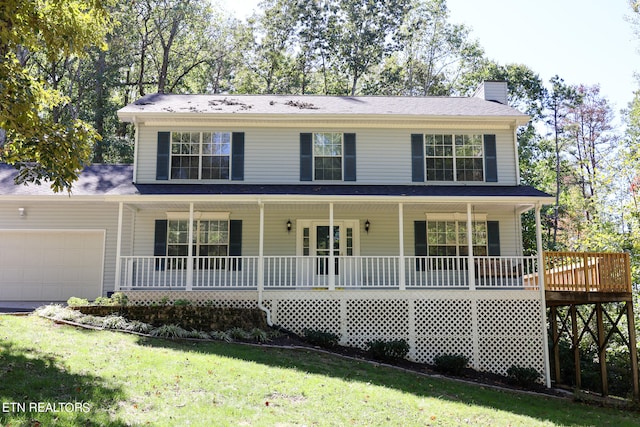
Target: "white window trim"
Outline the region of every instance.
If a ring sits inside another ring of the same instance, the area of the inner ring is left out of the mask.
[[[460,222],[467,222],[467,213],[425,213],[426,221],[450,221],[454,220]],[[487,213],[475,213],[471,215],[471,221],[487,221]]]
[[[228,156],[216,155],[204,155],[203,150],[203,134],[208,133],[212,134],[217,133],[224,133],[229,134],[229,138],[230,150],[228,155],[229,161],[229,177],[225,179],[206,179],[206,181],[227,181],[231,180],[232,174],[232,156],[233,132],[226,130],[204,130],[200,131],[182,130],[175,130],[170,132],[169,142],[170,140],[169,155],[169,179],[179,181],[194,181],[194,179],[190,179],[172,178],[171,166],[174,155],[172,150],[173,140],[173,133],[199,133],[199,142],[198,163],[198,181],[202,180],[202,165],[203,157],[226,157]],[[179,155],[175,155],[176,157],[180,157]]]
[[[344,177],[345,173],[344,169],[345,165],[344,158],[344,132],[332,131],[313,131],[312,134],[312,160],[313,158],[312,171],[313,181],[324,182],[344,182]],[[316,159],[318,157],[324,157],[341,158],[341,180],[316,179],[315,173]],[[316,156],[315,152],[315,148],[316,134],[340,134],[341,138],[341,152],[340,156]]]
[[[193,216],[194,221],[203,220],[229,220],[230,216],[230,212],[206,212],[194,211]],[[169,220],[189,220],[189,212],[166,212],[166,218]]]
[[[460,133],[444,133],[431,132],[423,134],[423,144],[425,163],[424,176],[425,182],[434,183],[465,182],[469,182],[473,183],[480,182],[486,182],[485,159],[485,155],[484,144],[482,144],[482,167],[483,179],[479,181],[475,181],[457,180],[457,171],[456,160],[459,158],[474,158],[472,157],[464,156],[458,157],[456,154],[456,147],[455,140],[456,136],[480,136],[481,140],[484,140],[484,135],[480,133],[468,133],[464,132]],[[431,159],[433,158],[451,158],[453,161],[452,168],[453,166],[453,180],[427,180],[428,169],[426,167],[426,159]],[[452,156],[427,156],[426,153],[427,148],[426,139],[427,135],[450,135],[452,138]]]

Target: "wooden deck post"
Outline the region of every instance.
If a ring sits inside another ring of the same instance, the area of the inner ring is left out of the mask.
[[[559,350],[559,337],[557,325],[557,306],[550,306],[550,322],[552,329],[552,345],[554,356],[554,373],[556,385],[557,384],[561,383],[560,363]]]
[[[633,308],[633,301],[626,301],[626,307],[627,321],[629,337],[629,345],[631,364],[631,375],[633,383],[633,397],[634,401],[638,401],[640,398],[638,371],[638,361],[637,356],[635,326]]]
[[[575,380],[577,389],[581,389],[581,374],[580,355],[579,340],[577,320],[577,309],[576,305],[571,305],[570,308],[572,327],[572,347],[574,358]]]
[[[607,377],[606,356],[606,339],[605,335],[603,318],[602,307],[602,303],[598,302],[596,305],[596,315],[598,331],[597,330],[598,340],[598,351],[600,370],[601,374],[602,394],[604,396],[608,396],[608,381]]]

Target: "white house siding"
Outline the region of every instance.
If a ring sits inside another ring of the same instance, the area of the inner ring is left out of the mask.
[[[215,130],[245,133],[245,174],[243,184],[291,184],[300,182],[299,141],[301,132],[335,132],[356,133],[356,154],[357,184],[383,184],[387,185],[412,184],[411,173],[411,150],[410,139],[412,133],[429,133],[458,132],[484,134],[489,133],[496,134],[499,185],[516,185],[516,170],[514,151],[513,132],[509,130],[494,130],[480,129],[459,131],[454,126],[451,130],[433,129],[370,129],[350,128],[304,127],[293,129],[243,128],[189,127],[173,127],[161,128],[140,125],[137,170],[137,183],[155,183],[157,143],[157,132],[162,131],[192,131]],[[184,179],[176,182],[186,182]]]
[[[107,203],[94,201],[90,202],[75,201],[67,196],[61,196],[58,201],[41,201],[33,200],[26,202],[20,202],[4,201],[0,206],[0,229],[15,230],[103,230],[105,234],[104,265],[102,289],[104,293],[112,291],[114,287],[115,273],[118,210],[118,203]],[[18,208],[25,208],[25,217],[20,217],[18,213]]]
[[[334,205],[334,221],[349,220],[359,220],[360,256],[370,256],[399,255],[398,216],[398,205],[394,203],[366,204],[337,202]],[[264,203],[264,256],[279,255],[292,256],[296,255],[297,236],[299,231],[297,221],[308,220],[329,221],[329,203],[307,203],[301,204],[279,203]],[[246,256],[256,256],[259,252],[259,204],[216,204],[209,202],[204,205],[195,205],[194,210],[204,212],[230,212],[230,219],[238,219],[243,221],[243,230],[242,253]],[[153,256],[155,219],[166,219],[166,212],[188,212],[188,205],[184,204],[179,207],[160,209],[142,209],[136,213],[134,242],[132,255],[145,256]],[[466,213],[466,204],[445,206],[429,204],[405,204],[404,209],[404,252],[406,256],[414,256],[414,221],[425,221],[427,212],[449,212]],[[488,220],[499,221],[500,231],[501,255],[521,256],[520,231],[520,223],[514,213],[501,213],[495,208],[490,212],[479,207],[476,213],[486,213]],[[292,223],[292,231],[288,233],[285,226],[289,219]],[[369,233],[365,231],[364,224],[368,219],[371,225]],[[123,241],[125,246],[131,234],[125,231]]]

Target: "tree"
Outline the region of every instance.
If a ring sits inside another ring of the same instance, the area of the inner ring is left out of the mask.
[[[548,111],[547,125],[552,127],[555,155],[555,199],[553,223],[552,225],[553,235],[551,243],[551,248],[556,249],[559,224],[561,186],[562,181],[561,168],[561,139],[564,133],[564,129],[562,125],[568,113],[568,109],[576,106],[580,101],[580,97],[574,88],[569,86],[565,85],[563,80],[557,75],[551,78],[550,82],[552,86],[551,91],[547,91],[544,100],[544,105]]]
[[[567,151],[574,161],[574,175],[580,190],[582,198],[585,203],[584,210],[584,217],[588,223],[592,220],[597,211],[590,203],[594,198],[599,188],[603,185],[601,170],[613,146],[614,139],[612,129],[613,112],[606,99],[600,95],[599,85],[591,86],[578,85],[575,89],[581,101],[570,106],[563,124],[569,139]]]
[[[18,183],[34,183],[49,182],[53,191],[70,190],[79,173],[88,162],[92,145],[99,137],[90,125],[80,119],[61,117],[57,111],[71,101],[52,85],[37,78],[31,66],[35,55],[42,55],[51,63],[60,63],[84,56],[90,45],[105,48],[104,39],[110,28],[110,19],[101,0],[45,0],[37,2],[22,0],[6,0],[0,10],[0,127],[4,132],[0,142],[0,160],[16,167],[19,171],[16,179]]]

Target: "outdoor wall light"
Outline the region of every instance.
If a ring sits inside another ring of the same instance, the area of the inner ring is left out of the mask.
[[[370,227],[371,224],[369,220],[367,219],[364,225],[365,229],[368,235]]]
[[[19,215],[22,219],[23,218],[26,216],[26,212],[25,208],[21,207],[19,208],[18,209]]]
[[[288,234],[289,233],[290,233],[292,228],[292,224],[290,220],[288,220],[286,224]]]

